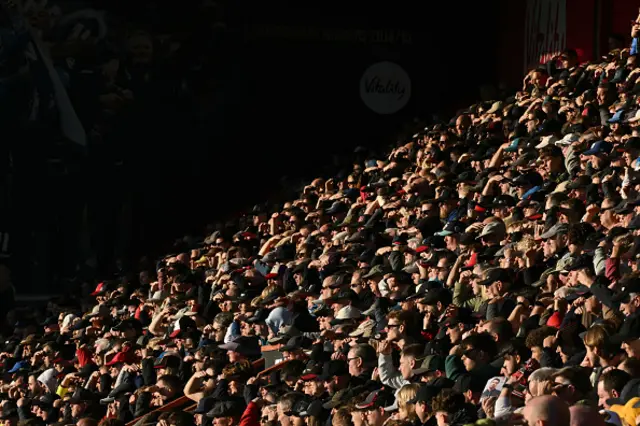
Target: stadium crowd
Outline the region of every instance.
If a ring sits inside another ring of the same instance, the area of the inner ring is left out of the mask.
[[[450,122],[429,126],[382,157],[364,148],[357,149],[352,169],[307,185],[298,198],[282,205],[261,205],[198,242],[184,241],[189,247],[117,279],[100,282],[89,295],[72,295],[49,303],[46,312],[15,310],[7,317],[14,334],[3,336],[0,369],[1,424],[6,425],[119,425],[135,420],[139,425],[296,426],[381,426],[494,424],[515,425],[637,425],[640,408],[640,67],[637,60],[640,19],[632,27],[633,44],[592,63],[581,63],[572,49],[528,73],[516,96],[462,110]],[[282,367],[266,377],[257,375],[262,346],[281,345]],[[194,411],[156,409],[184,397],[198,404]]]

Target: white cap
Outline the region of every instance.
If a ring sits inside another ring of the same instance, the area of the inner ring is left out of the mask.
[[[540,143],[534,148],[539,149],[540,149],[548,146],[556,142],[558,138],[554,135],[549,135],[547,136],[543,136],[541,139],[541,143]]]

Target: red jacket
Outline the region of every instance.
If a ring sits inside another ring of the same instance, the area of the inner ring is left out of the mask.
[[[259,406],[255,402],[251,401],[247,406],[242,415],[240,421],[240,426],[260,426],[260,417],[261,415]]]

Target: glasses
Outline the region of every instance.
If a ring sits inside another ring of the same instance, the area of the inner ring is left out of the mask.
[[[400,327],[400,324],[389,324],[388,323],[387,328],[393,328]]]
[[[359,357],[354,357],[352,358],[347,358],[347,361],[350,362],[354,360],[361,358]]]

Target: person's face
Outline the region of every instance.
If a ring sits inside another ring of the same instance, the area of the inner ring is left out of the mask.
[[[291,424],[289,416],[285,415],[282,409],[282,408],[281,404],[277,404],[277,418],[280,423],[281,426],[291,426]]]
[[[640,339],[636,339],[634,340],[626,341],[622,343],[622,347],[630,358],[640,358]]]
[[[292,425],[293,426],[305,426],[305,422],[303,418],[296,416],[290,416],[290,421]]]
[[[458,343],[462,340],[463,330],[458,323],[447,327],[446,334],[449,338],[452,344],[454,344],[454,345]]]
[[[487,291],[490,296],[493,297],[498,297],[501,295],[502,291],[501,283],[499,282],[493,282],[492,284],[487,287]]]
[[[366,411],[366,415],[367,425],[370,426],[380,426],[383,422],[383,416],[381,413],[382,408],[377,408]]]
[[[322,382],[315,380],[309,380],[304,383],[303,392],[307,395],[314,397],[320,396],[323,392],[324,390],[324,386]]]
[[[214,426],[233,426],[235,420],[231,417],[216,417],[218,418],[214,418],[213,422]]]
[[[353,425],[354,426],[364,426],[366,421],[365,417],[362,411],[351,411],[351,417]]]
[[[477,365],[477,363],[474,354],[475,356],[478,352],[472,349],[471,350],[467,350],[467,354],[463,355],[462,358],[463,363],[467,371],[472,371]]]
[[[609,409],[609,405],[605,402],[609,399],[614,398],[614,397],[611,393],[611,392],[605,390],[603,381],[599,381],[597,386],[598,406],[603,409]]]
[[[626,315],[624,316],[628,316],[636,312],[640,303],[640,296],[635,296],[633,297],[629,297],[629,299],[620,303],[620,310]]]
[[[197,426],[202,426],[204,423],[204,415],[202,414],[195,414],[194,417],[194,421],[196,425]]]
[[[400,358],[399,370],[402,376],[405,380],[408,380],[412,375],[412,370],[414,366],[415,360],[413,357],[409,357],[402,355]]]
[[[535,346],[531,348],[531,352],[532,358],[540,362],[542,355],[542,348],[537,346]]]
[[[41,389],[39,382],[37,381],[35,377],[31,376],[29,376],[28,381],[28,389],[31,394],[35,394],[39,392]]]
[[[47,418],[47,411],[42,409],[41,407],[37,407],[36,410],[36,416],[42,419],[42,420],[46,420]]]
[[[134,64],[147,64],[152,61],[153,53],[153,44],[151,38],[145,35],[137,35],[129,39],[129,53]]]
[[[230,363],[237,362],[242,359],[241,354],[235,351],[228,350],[227,353]]]
[[[213,333],[215,341],[220,342],[224,340],[224,335],[225,337],[226,332],[225,328],[220,325],[221,324],[214,323],[213,326]]]
[[[527,121],[527,132],[530,134],[534,133],[538,125],[538,120],[536,119],[531,119]]]
[[[501,374],[507,377],[511,376],[513,374],[517,371],[519,364],[517,360],[516,356],[509,354],[504,356],[503,366],[502,367]]]
[[[353,350],[350,350],[347,355],[349,372],[350,375],[355,377],[361,374],[362,370],[361,366],[362,362],[361,358],[357,356]]]
[[[447,412],[443,411],[439,411],[435,413],[435,416],[437,423],[438,426],[446,426],[450,423],[448,423],[448,418],[449,414]]]
[[[71,413],[72,417],[77,419],[81,416],[85,409],[85,406],[82,404],[72,404],[71,407]]]
[[[244,336],[251,336],[253,333],[253,329],[252,325],[248,323],[242,322],[241,325],[241,335]]]
[[[543,253],[546,259],[551,257],[557,252],[558,248],[556,237],[552,237],[543,241]]]
[[[266,324],[262,323],[254,323],[253,326],[253,331],[255,335],[261,336],[265,336],[267,335],[266,328]]]
[[[391,341],[395,341],[400,339],[401,337],[401,332],[400,330],[401,326],[398,321],[397,319],[391,319],[388,321],[387,328],[387,340]]]
[[[445,219],[446,219],[453,210],[455,206],[455,200],[451,201],[450,199],[449,201],[445,201],[440,204],[439,211],[440,218]]]

